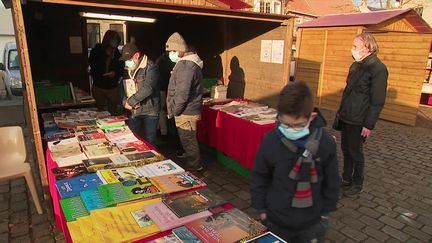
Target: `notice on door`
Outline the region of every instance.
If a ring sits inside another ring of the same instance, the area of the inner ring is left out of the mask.
[[[261,49],[260,60],[261,62],[274,63],[281,64],[283,63],[284,51],[284,40],[261,40]]]

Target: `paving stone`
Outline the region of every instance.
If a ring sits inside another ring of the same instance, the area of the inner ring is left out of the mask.
[[[4,186],[0,186],[0,193],[5,193],[9,192],[10,188],[9,189],[9,185],[2,185]]]
[[[26,236],[22,236],[15,238],[13,238],[11,239],[11,243],[31,243],[31,240],[27,234]]]
[[[358,209],[358,213],[359,212],[372,218],[377,219],[383,214],[381,213],[376,211],[376,210],[366,207],[361,207]]]
[[[228,184],[221,186],[224,187],[222,188],[229,192],[233,192],[231,193],[237,192],[241,189],[240,188],[232,184]]]
[[[387,216],[383,216],[378,219],[378,220],[382,222],[387,225],[392,226],[392,227],[397,229],[401,229],[406,225],[394,219]]]
[[[55,243],[55,238],[54,240],[53,236],[43,236],[45,237],[38,238],[34,240],[34,243]]]
[[[403,231],[404,232],[415,238],[419,239],[425,242],[430,242],[428,241],[432,240],[432,236],[425,233],[419,230],[409,226],[408,226],[404,228]]]
[[[417,240],[419,239],[411,238],[405,243],[423,243],[423,241]]]
[[[385,242],[389,237],[388,235],[374,228],[368,226],[363,229],[363,232],[377,240],[381,242]]]
[[[26,187],[25,185],[22,185],[18,186],[12,187],[11,192],[11,194],[15,194],[19,193],[26,192]]]
[[[331,228],[337,230],[339,230],[346,226],[345,224],[338,219],[336,218],[332,218],[331,221]]]
[[[365,215],[363,215],[359,220],[367,225],[376,229],[379,229],[385,225],[381,222],[380,222],[377,220]]]
[[[374,202],[384,207],[391,208],[395,205],[387,200],[381,199],[377,197],[373,199]]]
[[[9,243],[9,234],[7,233],[3,233],[5,234],[0,234],[0,243]]]
[[[398,230],[386,225],[386,226],[383,227],[382,230],[384,232],[390,236],[403,242],[404,242],[410,238],[411,237],[407,234],[399,230]]]
[[[6,222],[0,222],[0,234],[5,233],[3,232],[8,232],[9,228],[9,224],[6,220]]]
[[[0,212],[3,211],[8,210],[9,208],[9,202],[7,201],[2,201],[4,202],[0,202]]]
[[[383,214],[393,218],[397,217],[399,214],[395,212],[388,208],[380,206],[379,206],[374,209],[375,210]]]
[[[7,210],[5,211],[0,212],[0,221],[8,221],[10,212]]]
[[[19,178],[11,180],[11,181],[10,185],[13,187],[16,186],[23,185],[25,184],[25,180],[22,176],[22,178]]]
[[[400,215],[395,219],[402,223],[406,224],[410,226],[418,229],[422,227],[423,225],[422,223],[414,219],[412,219],[404,215]]]
[[[335,230],[330,229],[327,233],[326,235],[326,239],[330,240],[334,242],[344,242],[344,241],[346,238],[346,236],[345,236],[339,232]]]
[[[417,214],[413,212],[411,211],[413,210],[409,210],[401,207],[400,206],[396,206],[393,210],[394,211],[400,213],[400,214],[410,218],[415,219],[417,216]]]
[[[349,216],[345,216],[347,217],[343,217],[341,220],[343,223],[352,228],[358,230],[360,230],[366,226],[366,224],[356,219]]]
[[[47,222],[48,221],[48,217],[47,214],[34,214],[33,216],[32,214],[31,221],[32,225],[35,225],[40,224],[44,222]]]
[[[350,238],[356,241],[363,241],[367,239],[368,237],[368,236],[360,231],[353,229],[349,227],[345,227],[341,230],[341,234],[342,233],[349,238]]]
[[[29,217],[28,216],[28,211],[26,210],[22,210],[24,211],[15,212],[10,215],[10,222],[13,224],[17,224],[23,222],[28,222]]]
[[[22,222],[24,223],[16,224],[12,225],[11,227],[10,234],[12,238],[19,237],[17,236],[22,236],[28,234],[29,230],[29,224],[26,222]]]
[[[11,208],[12,212],[17,212],[25,210],[29,209],[28,208],[28,202],[26,201],[19,201],[21,202],[16,202],[12,204],[11,203]]]
[[[216,193],[222,190],[222,187],[219,185],[215,183],[213,183],[205,182],[207,183],[207,187],[212,191]]]
[[[250,193],[247,191],[242,190],[238,192],[237,191],[236,196],[243,200],[247,200],[251,198]]]
[[[234,205],[235,207],[240,209],[242,210],[247,208],[250,207],[250,204],[245,201],[238,198],[233,198],[235,199],[230,200],[230,203]]]
[[[432,235],[432,226],[424,226],[421,230],[426,233],[430,235]],[[429,225],[432,225],[432,221],[431,224]]]
[[[42,223],[44,224],[37,225],[33,225],[32,228],[32,232],[33,238],[39,238],[48,235],[50,235],[52,231],[51,230],[51,225],[48,223]]]
[[[235,195],[229,192],[225,191],[222,190],[222,191],[216,193],[226,200],[229,201],[235,198]]]
[[[24,201],[22,200],[27,200],[27,193],[19,193],[17,194],[13,194],[11,195],[11,199],[10,199],[12,203],[15,202]]]

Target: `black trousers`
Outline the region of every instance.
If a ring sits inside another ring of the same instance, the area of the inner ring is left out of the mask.
[[[365,138],[361,136],[362,126],[346,124],[347,123],[342,123],[341,136],[341,146],[344,158],[343,179],[348,182],[352,182],[357,185],[363,185],[364,175],[364,164],[363,145],[365,141]]]

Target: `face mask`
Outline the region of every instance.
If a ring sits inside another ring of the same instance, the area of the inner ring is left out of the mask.
[[[135,62],[132,60],[129,60],[125,61],[125,66],[130,70],[134,68],[135,66]]]
[[[288,128],[281,125],[277,125],[279,130],[287,139],[292,140],[297,140],[308,135],[309,135],[310,131],[309,130],[309,124],[304,127],[304,128],[300,130],[296,130],[292,128]]]
[[[356,62],[360,62],[362,58],[362,55],[361,57],[360,52],[363,50],[353,50],[352,48],[351,53],[352,51],[352,55]]]
[[[118,41],[116,40],[111,40],[110,42],[110,46],[113,48],[117,48],[118,45]]]
[[[172,62],[176,63],[179,59],[178,53],[176,51],[173,51],[169,52],[169,57]]]

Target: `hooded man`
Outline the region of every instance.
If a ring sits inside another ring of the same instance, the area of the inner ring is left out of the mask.
[[[176,63],[171,73],[167,94],[167,110],[168,118],[175,117],[176,126],[178,130],[179,136],[186,155],[187,160],[186,169],[194,171],[201,171],[203,167],[200,160],[200,154],[196,134],[197,122],[200,118],[202,106],[202,74],[203,62],[198,55],[194,52],[189,51],[186,42],[179,33],[175,32],[168,39],[166,43],[166,49],[169,53],[169,57],[172,62]]]
[[[158,121],[158,117],[160,110],[160,103],[159,84],[158,80],[159,76],[159,72],[157,67],[146,55],[141,52],[136,52],[131,59],[125,61],[125,65],[128,69],[129,83],[128,85],[134,85],[135,92],[131,94],[126,86],[126,96],[123,100],[123,104],[125,108],[131,111],[131,117],[129,120],[129,127],[133,132],[142,136],[141,133],[144,132],[143,138],[154,146],[156,145],[156,132]]]

